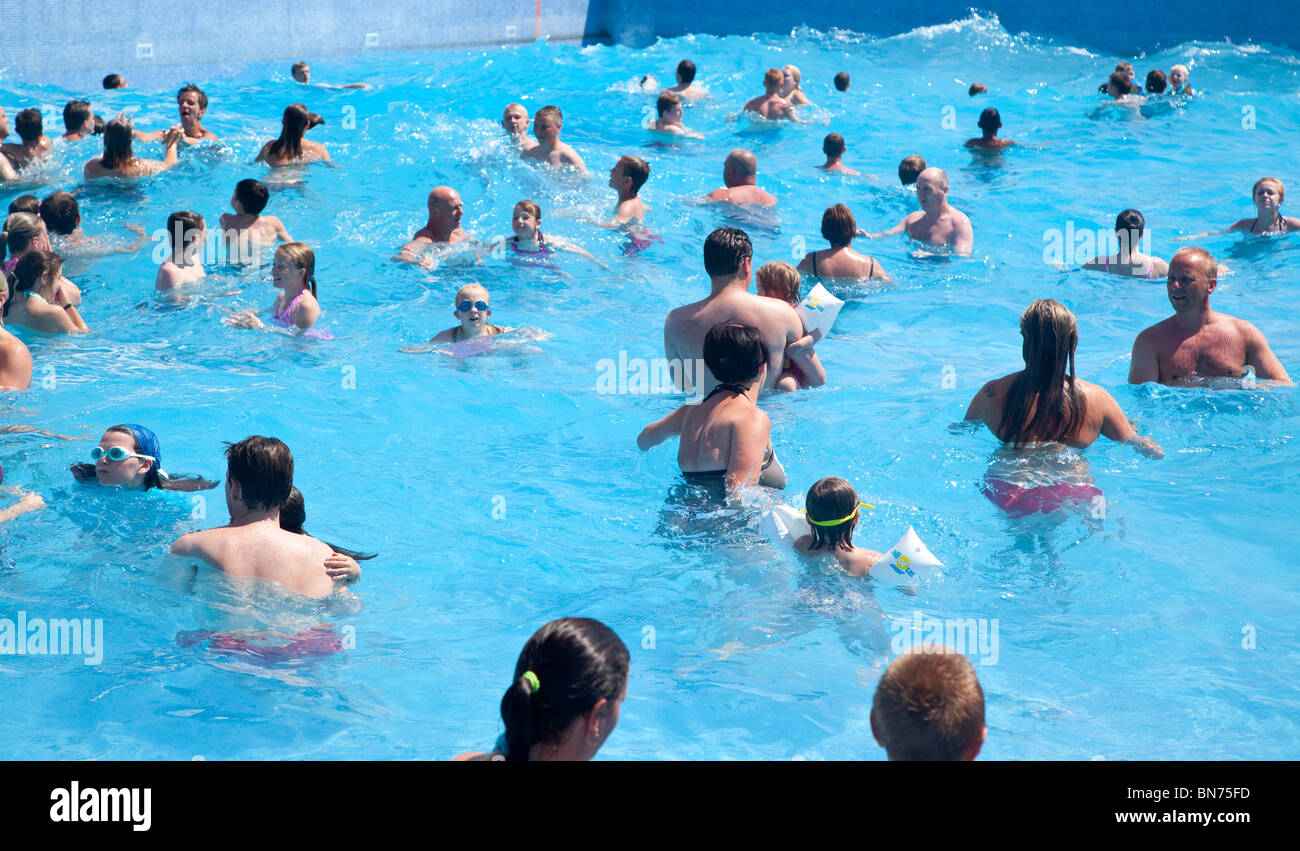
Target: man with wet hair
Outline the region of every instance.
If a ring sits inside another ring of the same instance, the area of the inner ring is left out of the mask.
[[[47,156],[52,147],[51,141],[43,132],[43,123],[40,111],[34,107],[21,110],[14,118],[14,127],[21,141],[19,143],[7,142],[0,146],[0,154],[7,158],[15,171],[21,171],[34,162]],[[10,134],[6,119],[2,109],[0,109],[0,140],[7,138]]]
[[[786,119],[797,120],[794,106],[778,93],[784,80],[781,69],[772,68],[767,70],[763,79],[765,94],[754,98],[745,104],[744,111],[756,113],[762,117],[770,119]]]
[[[181,141],[190,146],[206,140],[215,141],[219,138],[201,125],[201,119],[205,115],[208,104],[208,99],[205,93],[192,83],[183,86],[177,93],[177,102],[182,131]],[[133,129],[133,138],[139,141],[155,141],[163,138],[167,131],[145,132]]]
[[[533,129],[537,144],[530,148],[522,149],[520,155],[521,159],[543,162],[555,167],[570,166],[582,172],[586,171],[584,162],[578,153],[568,144],[560,140],[563,124],[563,117],[560,109],[552,104],[541,108],[534,117]]]
[[[719,200],[739,204],[754,204],[762,206],[774,206],[778,200],[769,193],[757,187],[757,160],[752,152],[742,149],[736,149],[729,154],[724,163],[724,187],[715,190],[706,197],[711,200]]]
[[[891,663],[877,685],[870,715],[870,725],[874,739],[885,748],[889,761],[972,761],[977,757],[986,738],[984,695],[973,666],[967,658],[950,647],[923,646],[900,656]]]
[[[793,307],[779,299],[761,297],[749,292],[753,264],[752,245],[745,231],[734,228],[718,228],[704,241],[704,268],[711,281],[711,292],[707,298],[672,310],[667,316],[664,328],[665,353],[669,361],[683,364],[697,362],[703,358],[705,338],[713,326],[725,322],[736,322],[752,326],[761,333],[770,353],[765,388],[773,388],[780,377],[787,345],[804,337],[802,321]],[[706,393],[716,387],[717,379],[709,372],[703,386],[682,388],[688,392]],[[688,382],[694,370],[681,369],[681,373]]]
[[[329,546],[307,535],[286,531],[280,526],[280,511],[288,500],[293,484],[294,460],[288,447],[276,438],[253,436],[234,444],[228,444],[225,495],[231,521],[226,526],[187,533],[172,545],[171,552],[192,563],[202,562],[236,579],[254,579],[277,582],[289,590],[313,598],[325,597],[334,591],[335,582],[327,573],[326,562],[334,553]]]
[[[893,228],[885,232],[865,235],[870,238],[877,238],[905,232],[914,240],[945,248],[958,255],[969,255],[973,246],[973,232],[969,218],[947,202],[949,188],[947,175],[940,168],[928,167],[917,178],[917,195],[921,210],[907,215]]]
[[[834,78],[834,84],[836,89],[841,92],[847,91],[850,84],[850,77],[847,72],[841,71],[836,74]]]
[[[988,88],[984,83],[976,82],[971,84],[968,91],[969,96],[973,97],[979,94],[986,93],[988,92]]]
[[[823,143],[823,152],[827,158],[826,162],[818,168],[828,171],[837,171],[849,175],[860,176],[861,173],[843,165],[842,160],[843,153],[846,149],[846,144],[842,136],[837,133],[831,133],[826,136]]]
[[[900,162],[898,169],[898,174],[901,184],[905,186],[915,184],[919,176],[927,167],[925,159],[918,154],[914,154],[907,157]]]
[[[1001,128],[1002,124],[998,110],[992,106],[983,110],[978,120],[978,125],[982,133],[981,137],[968,139],[964,146],[968,148],[978,148],[996,150],[1019,144],[1015,140],[997,137],[997,131]]]
[[[1153,69],[1147,76],[1145,86],[1146,91],[1151,94],[1164,94],[1168,86],[1165,73],[1159,69]]]
[[[117,89],[126,87],[126,82],[119,74],[110,74],[103,77],[102,85],[105,90]]]
[[[686,59],[679,62],[676,71],[677,85],[670,87],[665,91],[671,92],[681,98],[690,101],[702,99],[708,95],[707,91],[692,84],[696,74],[696,67],[691,60]]]
[[[85,101],[74,100],[68,102],[63,109],[63,121],[65,125],[65,134],[61,137],[66,141],[80,141],[94,134],[95,128],[95,117],[89,103]]]
[[[430,247],[440,244],[452,244],[471,238],[460,226],[463,213],[463,203],[458,193],[449,186],[437,186],[427,196],[428,219],[426,223],[400,251],[394,258],[394,262],[417,263],[429,267],[431,259],[426,253]]]
[[[311,68],[305,61],[297,61],[291,67],[291,75],[295,81],[305,85],[313,85],[320,88],[335,89],[358,89],[371,88],[369,83],[335,84],[311,83]]]
[[[1166,290],[1174,315],[1141,332],[1133,344],[1129,377],[1131,385],[1152,381],[1168,385],[1195,385],[1207,378],[1245,378],[1253,384],[1254,379],[1275,381],[1289,387],[1293,382],[1270,348],[1263,334],[1249,322],[1210,309],[1209,299],[1217,285],[1217,265],[1211,254],[1201,248],[1183,247],[1169,261]]]

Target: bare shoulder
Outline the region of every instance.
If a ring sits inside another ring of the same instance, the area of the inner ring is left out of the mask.
[[[1248,218],[1239,220],[1229,227],[1229,230],[1251,230],[1256,222],[1256,218]]]

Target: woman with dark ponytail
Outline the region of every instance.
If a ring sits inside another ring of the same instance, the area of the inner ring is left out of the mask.
[[[621,705],[626,696],[629,665],[629,651],[616,634],[601,622],[585,618],[562,618],[546,624],[529,639],[517,661],[513,679],[500,704],[505,730],[491,754],[469,753],[458,756],[455,760],[534,761],[590,761],[618,723]]]
[[[297,103],[291,105],[284,110],[282,121],[282,132],[278,138],[265,144],[254,162],[263,161],[274,167],[297,162],[307,162],[315,160],[330,160],[329,154],[322,144],[305,140],[305,133],[311,128],[325,122],[320,115],[308,111],[304,104]]]
[[[358,561],[377,558],[378,553],[365,553],[339,547],[328,542],[323,542],[333,550],[333,555],[325,561],[327,574],[337,581],[341,580],[351,584],[359,580],[361,571]],[[280,526],[283,530],[302,535],[308,534],[304,527],[306,520],[305,501],[300,489],[291,486],[289,498],[281,508],[280,517]]]

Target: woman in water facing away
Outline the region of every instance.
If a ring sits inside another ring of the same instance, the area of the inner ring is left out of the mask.
[[[624,643],[610,628],[598,621],[585,618],[562,618],[546,624],[530,638],[518,658],[512,682],[501,701],[500,710],[505,729],[491,754],[472,752],[455,757],[455,761],[585,761],[593,758],[618,723],[622,701],[626,698],[630,656]]]
[[[1039,299],[1032,302],[1020,319],[1025,369],[986,383],[972,400],[965,417],[967,421],[981,421],[1017,455],[1024,450],[1059,451],[1059,444],[1077,449],[1089,446],[1099,435],[1128,444],[1148,457],[1163,458],[1163,450],[1154,440],[1138,435],[1113,397],[1103,388],[1076,378],[1074,358],[1079,335],[1074,315],[1063,305],[1053,300]],[[1076,481],[1042,482],[1039,474],[1026,487],[989,473],[983,492],[995,503],[1015,516],[1050,511],[1072,500],[1090,501],[1102,494],[1081,471],[1074,470]]]

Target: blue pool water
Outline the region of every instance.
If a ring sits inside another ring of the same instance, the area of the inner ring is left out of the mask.
[[[37,364],[32,391],[0,395],[6,421],[79,437],[72,443],[35,434],[0,434],[5,482],[41,492],[51,508],[1,527],[0,616],[102,618],[105,657],[4,656],[0,757],[92,759],[445,758],[496,738],[499,700],[524,640],[547,619],[581,614],[608,622],[632,649],[632,676],[620,726],[600,754],[613,759],[881,759],[867,716],[900,617],[975,618],[999,623],[997,663],[976,665],[988,699],[989,759],[1298,758],[1296,575],[1296,391],[1131,388],[1125,383],[1133,336],[1170,312],[1162,284],[1058,270],[1043,259],[1051,230],[1110,228],[1119,209],[1143,210],[1157,256],[1169,257],[1175,239],[1250,216],[1249,186],[1266,173],[1300,187],[1287,152],[1300,129],[1300,57],[1261,48],[1196,43],[1137,61],[1138,71],[1187,63],[1199,98],[1145,115],[1099,106],[1095,91],[1117,58],[1005,33],[994,19],[976,18],[880,40],[844,32],[666,39],[647,49],[563,45],[367,57],[367,64],[312,63],[315,80],[376,82],[365,92],[302,90],[280,66],[204,83],[221,148],[184,151],[178,168],[137,188],[77,187],[87,234],[125,237],[124,220],[159,229],[173,209],[197,209],[213,228],[239,178],[267,176],[252,160],[288,103],[301,100],[328,121],[311,132],[336,161],[275,192],[267,210],[315,248],[327,343],[225,328],[212,304],[168,305],[154,299],[148,249],[68,269],[83,290],[90,336],[55,340],[23,332]],[[858,242],[895,276],[893,286],[831,286],[848,304],[819,352],[830,377],[826,388],[764,399],[795,504],[818,477],[844,475],[876,509],[859,526],[858,542],[884,550],[911,524],[947,567],[915,595],[851,579],[772,547],[757,531],[757,496],[739,519],[684,513],[667,499],[677,476],[674,446],[638,453],[635,434],[681,400],[663,396],[597,394],[598,360],[660,356],[664,314],[708,290],[699,255],[705,234],[732,219],[694,200],[721,183],[721,159],[735,146],[757,152],[761,184],[781,198],[776,217],[748,225],[758,264],[818,247],[821,210],[842,200],[869,231],[889,228],[916,203],[893,176],[900,158],[917,151],[950,174],[951,199],[975,224],[974,256],[949,262],[913,259],[905,241]],[[222,495],[117,494],[75,485],[67,471],[109,425],[125,420],[155,427],[170,471],[221,477],[223,442],[256,433],[279,436],[293,449],[312,534],[382,556],[365,565],[357,603],[320,607],[227,585],[207,571],[193,584],[163,559],[177,533],[226,521]],[[1021,366],[1017,316],[1037,296],[1062,300],[1080,319],[1079,376],[1103,385],[1167,454],[1154,462],[1103,439],[1081,454],[1107,499],[1105,514],[1010,520],[978,492],[998,444],[989,433],[954,426],[981,384]],[[543,229],[587,246],[610,271],[573,256],[561,261],[571,279],[504,263],[427,271],[388,262],[424,219],[424,196],[442,182],[461,191],[467,230],[479,237],[508,234],[511,205],[527,196],[543,205]],[[1300,364],[1292,308],[1300,242],[1217,236],[1199,242],[1230,265],[1213,305],[1257,324],[1294,377]],[[564,109],[564,134],[596,175],[588,184],[559,183],[513,161],[495,123],[509,101]],[[401,352],[451,325],[451,296],[468,279],[490,287],[496,323],[544,329],[551,337],[467,360]],[[196,629],[297,629],[323,620],[355,645],[329,658],[268,665],[176,640]],[[666,81],[687,55],[714,96],[685,113],[707,140],[660,148],[639,125],[653,97],[632,91],[642,72]],[[626,152],[652,163],[643,195],[663,244],[626,259],[619,236],[583,222],[612,206],[604,174]],[[813,123],[768,130],[732,118],[770,65],[800,65]],[[201,290],[221,305],[265,309],[275,296],[268,277],[215,268]],[[174,121],[173,91],[91,93],[97,112],[131,111],[146,129]],[[1005,135],[1036,145],[989,161],[960,148],[986,105],[1001,109]],[[61,147],[36,194],[76,187],[96,141]],[[880,180],[820,173],[822,136],[835,130],[848,140],[846,162]],[[61,106],[75,92],[4,86],[0,104]],[[830,86],[841,68],[854,78],[845,95]],[[965,88],[978,78],[994,92],[972,100]]]

